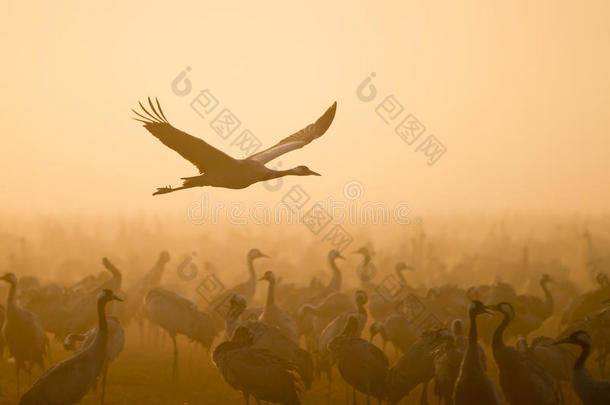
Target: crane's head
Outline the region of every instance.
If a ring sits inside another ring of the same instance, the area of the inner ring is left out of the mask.
[[[18,282],[16,275],[13,273],[7,273],[1,277],[0,276],[0,280],[6,281],[7,282],[11,284],[17,284],[17,280]]]
[[[158,261],[163,264],[167,263],[170,259],[170,256],[168,252],[164,250],[160,253],[160,255]]]
[[[510,303],[504,302],[498,304],[490,306],[488,307],[491,309],[501,313],[507,318],[510,320],[514,319],[515,313],[513,306]]]
[[[522,353],[523,353],[527,352],[528,348],[528,344],[526,339],[523,337],[519,337],[515,343],[515,345],[516,349]]]
[[[111,301],[120,301],[122,302],[123,300],[114,294],[112,290],[108,289],[103,289],[98,295],[97,297],[98,301],[108,302]]]
[[[482,314],[490,314],[492,313],[488,310],[491,308],[485,305],[480,301],[478,300],[472,300],[468,307],[468,312],[470,315],[474,315],[474,316]]]
[[[250,250],[248,254],[248,260],[252,261],[253,260],[259,258],[266,258],[270,257],[260,251],[259,249],[255,248],[254,248]]]
[[[432,287],[427,291],[426,296],[427,299],[439,299],[441,295],[441,293],[440,288],[436,287]]]
[[[553,283],[554,281],[550,276],[549,274],[545,273],[541,276],[540,280],[540,284]]]
[[[301,165],[291,169],[291,174],[299,176],[308,176],[312,175],[316,176],[320,176],[322,175],[318,173],[313,171],[306,166],[302,165]]]
[[[330,251],[328,256],[328,260],[332,262],[333,261],[336,259],[344,259],[346,258],[342,256],[340,252],[334,249]]]
[[[355,293],[355,301],[358,306],[360,306],[365,305],[368,301],[368,297],[367,293],[363,290],[357,290]]]
[[[451,329],[456,336],[460,336],[464,334],[464,323],[461,319],[457,318],[452,321],[451,325]]]
[[[414,269],[412,267],[407,265],[403,262],[402,261],[395,264],[395,271],[398,273],[403,271],[412,270]]]
[[[592,342],[591,336],[587,332],[582,330],[574,331],[569,337],[554,342],[555,345],[560,344],[568,343],[583,346],[591,346]]]
[[[248,343],[246,344],[252,343],[252,337],[247,327],[242,325],[243,326],[238,326],[233,333],[231,341],[235,342],[240,343]]]
[[[275,282],[276,278],[273,272],[271,271],[266,271],[262,277],[258,279],[261,281],[265,280],[269,282]]]
[[[455,340],[455,336],[452,331],[446,328],[441,328],[433,331],[434,336],[432,340],[433,344],[433,346],[447,342],[450,342]]]
[[[597,274],[596,279],[596,280],[600,286],[601,287],[607,287],[610,283],[608,276],[604,273],[601,273],[601,272]]]
[[[245,309],[247,305],[247,302],[244,296],[238,294],[234,294],[230,299],[230,305],[229,316],[234,317],[236,317],[240,315]]]

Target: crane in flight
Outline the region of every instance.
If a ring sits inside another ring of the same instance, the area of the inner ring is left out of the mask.
[[[273,146],[244,159],[235,159],[210,145],[201,139],[194,137],[172,126],[167,119],[157,99],[155,99],[156,107],[149,96],[148,101],[150,111],[140,102],[141,112],[131,109],[138,117],[132,117],[143,123],[145,128],[164,144],[178,153],[184,158],[196,166],[200,173],[196,176],[182,178],[183,182],[182,186],[174,188],[168,186],[159,188],[153,195],[164,194],[188,188],[204,186],[222,187],[232,189],[243,189],[255,183],[290,175],[302,176],[315,175],[321,175],[304,166],[299,166],[286,170],[273,170],[264,165],[270,161],[290,151],[301,148],[325,133],[333,121],[336,110],[336,102],[314,123],[285,138]]]

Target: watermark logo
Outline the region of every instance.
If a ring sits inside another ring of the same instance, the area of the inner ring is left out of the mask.
[[[225,107],[221,108],[219,113],[214,113],[221,104],[219,100],[208,87],[199,91],[195,97],[189,102],[190,107],[200,118],[204,119],[213,116],[209,124],[212,129],[221,139],[226,140],[233,138],[230,145],[236,148],[241,157],[245,158],[255,153],[262,147],[262,143],[249,128],[242,128],[242,121],[229,108]],[[189,66],[179,73],[171,82],[171,89],[174,94],[180,97],[185,97],[190,95],[193,90],[193,85],[190,79],[187,77],[193,69]]]
[[[216,275],[213,267],[210,263],[206,262],[203,269],[205,269],[197,286],[194,291],[205,300],[209,305],[218,300],[226,289],[224,285]],[[199,269],[193,259],[197,256],[197,252],[193,252],[187,256],[177,265],[176,272],[181,281],[190,282],[196,279],[199,275]],[[214,305],[217,312],[226,314],[226,304],[226,297]]]
[[[394,133],[400,137],[407,145],[411,146],[415,144],[426,131],[426,127],[411,113],[403,114],[405,109],[402,103],[392,93],[383,99],[374,109],[377,116],[387,125],[392,125],[396,124],[394,128]],[[427,159],[427,163],[430,167],[437,163],[447,150],[437,137],[430,135],[415,147],[415,152],[421,152]],[[369,103],[376,99],[378,92],[376,86],[372,83],[377,74],[373,72],[362,81],[357,87],[356,92],[358,99],[365,103]]]
[[[420,332],[437,329],[442,327],[442,323],[438,317],[433,313],[427,310],[425,304],[416,295],[409,293],[405,287],[395,275],[391,274],[383,279],[376,287],[376,293],[389,302],[402,302],[403,310],[407,317],[408,322],[414,327],[416,331]]]

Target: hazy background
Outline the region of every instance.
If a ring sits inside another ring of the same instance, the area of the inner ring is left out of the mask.
[[[183,215],[189,203],[200,198],[203,188],[152,198],[155,187],[179,183],[178,177],[196,175],[196,169],[147,133],[130,115],[130,108],[149,95],[159,97],[167,117],[176,126],[236,156],[236,150],[209,127],[210,119],[202,119],[188,106],[198,91],[207,88],[228,108],[267,146],[313,121],[336,99],[339,111],[328,133],[307,147],[280,159],[284,168],[304,163],[324,177],[286,178],[284,189],[299,183],[317,200],[341,194],[345,182],[356,180],[363,184],[367,201],[406,201],[421,215],[438,210],[516,210],[600,212],[610,204],[608,155],[610,120],[610,3],[606,1],[552,1],[382,2],[345,1],[271,2],[175,2],[162,7],[149,2],[108,2],[86,5],[79,2],[4,2],[0,22],[0,44],[4,55],[0,80],[2,121],[0,194],[4,213],[160,214]],[[413,114],[448,148],[446,154],[431,168],[424,155],[402,141],[374,112],[376,104],[391,93]],[[215,189],[208,191],[214,201],[275,202],[282,196],[257,185],[238,191]],[[187,66],[191,67],[192,94],[181,98],[171,91],[171,81]],[[378,98],[368,105],[356,97],[356,87],[373,71]]]

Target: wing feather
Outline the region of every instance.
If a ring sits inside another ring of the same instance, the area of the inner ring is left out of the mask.
[[[148,98],[149,106],[153,113],[149,112],[140,101],[139,104],[145,115],[132,109],[133,112],[142,119],[136,118],[132,118],[144,123],[144,127],[154,136],[167,146],[175,151],[198,168],[200,173],[223,170],[230,170],[236,165],[236,160],[202,140],[192,136],[172,126],[165,117],[158,100],[156,100],[158,112],[150,98]]]
[[[315,139],[321,137],[327,130],[331,124],[335,116],[337,103],[335,102],[327,110],[316,122],[285,138],[273,146],[265,150],[252,155],[248,159],[257,161],[264,164],[290,151],[301,148],[311,142]]]

